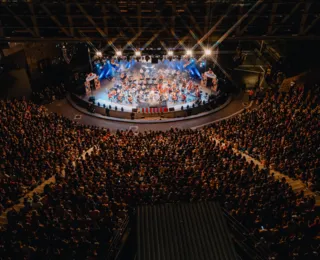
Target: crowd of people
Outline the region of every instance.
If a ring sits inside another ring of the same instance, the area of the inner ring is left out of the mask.
[[[25,100],[19,101],[20,100],[5,101],[1,100],[0,103],[0,205],[0,212],[16,203],[18,199],[31,190],[50,177],[64,172],[68,162],[73,160],[96,143],[99,136],[102,136],[102,130],[92,127],[79,125],[68,119],[53,113],[49,113],[43,106],[39,106]]]
[[[313,196],[305,196],[303,190],[297,195],[285,179],[277,180],[268,170],[269,164],[291,176],[299,176],[313,184],[319,163],[317,156],[319,140],[318,95],[302,89],[295,89],[287,94],[267,95],[258,109],[245,113],[240,116],[200,130],[184,130],[172,129],[166,132],[156,131],[137,133],[130,131],[119,131],[111,133],[105,129],[82,126],[55,114],[48,113],[43,107],[34,105],[26,101],[0,101],[0,123],[1,179],[0,187],[2,208],[9,207],[28,190],[55,174],[56,182],[45,186],[44,193],[24,199],[24,206],[20,211],[10,210],[7,215],[9,224],[0,233],[0,259],[43,259],[47,258],[76,259],[104,259],[113,236],[126,216],[131,215],[137,205],[146,204],[189,202],[205,200],[217,200],[228,212],[248,229],[250,233],[261,238],[280,259],[318,259],[320,251],[316,238],[320,230],[320,221]],[[232,150],[234,146],[265,162],[267,168],[261,169]],[[80,157],[83,152],[96,145],[90,154]],[[217,138],[230,141],[225,143],[217,142]]]
[[[291,88],[290,93],[281,93],[279,92],[268,94],[258,108],[226,121],[222,121],[213,127],[218,138],[227,140],[233,143],[237,149],[248,152],[252,156],[262,161],[267,165],[293,178],[299,178],[304,181],[309,188],[313,190],[320,190],[320,127],[320,89],[318,85],[308,89],[302,86]]]

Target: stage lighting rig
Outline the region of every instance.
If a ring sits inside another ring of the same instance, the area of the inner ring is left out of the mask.
[[[192,56],[192,50],[186,50],[186,55],[188,56]]]
[[[141,52],[140,51],[136,51],[135,54],[136,57],[140,57],[141,56]]]
[[[206,56],[208,56],[212,54],[212,53],[211,49],[206,49],[204,52]]]
[[[101,51],[96,51],[96,56],[98,57],[102,57],[102,55],[103,55]]]
[[[116,56],[119,56],[117,57],[122,56],[122,52],[120,51],[116,51]]]
[[[173,51],[169,50],[167,54],[169,56],[173,56]]]

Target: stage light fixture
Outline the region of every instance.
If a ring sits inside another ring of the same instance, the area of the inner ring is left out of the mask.
[[[205,52],[206,57],[207,56],[211,55],[211,53],[212,53],[210,49],[206,49]]]
[[[192,50],[186,50],[186,55],[191,56],[192,56]]]
[[[97,51],[96,54],[97,57],[102,57],[102,52],[101,51]]]
[[[173,51],[169,50],[171,51],[168,51],[168,56],[173,56]]]
[[[141,52],[140,51],[136,51],[135,54],[135,56],[140,57],[141,56]]]
[[[123,55],[122,54],[122,52],[120,51],[116,51],[116,55],[119,56]]]

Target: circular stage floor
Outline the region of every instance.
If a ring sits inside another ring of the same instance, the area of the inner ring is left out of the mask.
[[[80,97],[87,102],[90,96],[95,96],[95,104],[105,105],[113,110],[117,105],[117,109],[126,112],[132,112],[132,109],[141,109],[147,107],[158,107],[165,106],[167,109],[174,108],[174,111],[180,111],[182,107],[186,108],[187,106],[191,107],[195,102],[202,101],[208,102],[209,96],[212,94],[211,89],[200,85],[200,80],[196,80],[190,77],[188,71],[180,71],[162,63],[158,64],[143,63],[137,62],[131,67],[116,74],[112,80],[105,79],[101,80],[100,89],[94,90],[90,94]]]

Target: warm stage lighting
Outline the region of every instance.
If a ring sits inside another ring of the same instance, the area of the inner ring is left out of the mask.
[[[102,57],[102,52],[101,51],[97,51],[96,54],[97,57]]]
[[[168,51],[168,56],[173,56],[173,51]]]
[[[186,55],[191,56],[192,56],[192,50],[187,50],[186,53]]]
[[[210,49],[206,49],[205,51],[205,55],[209,56],[210,54],[211,56],[211,52],[212,53]]]
[[[141,52],[140,51],[136,51],[135,54],[135,56],[139,57],[140,55],[141,57]]]
[[[120,51],[116,51],[116,56],[121,56],[122,54],[122,52]]]

